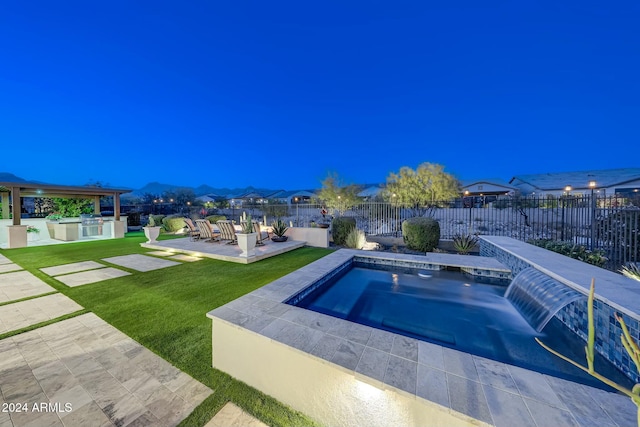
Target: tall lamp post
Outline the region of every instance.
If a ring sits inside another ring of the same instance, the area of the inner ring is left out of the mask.
[[[296,227],[299,227],[299,201],[298,197],[295,197],[294,200],[296,204]]]
[[[591,225],[590,246],[590,250],[593,251],[595,247],[595,241],[596,235],[595,231],[596,223],[595,225],[596,215],[596,201],[594,195],[594,191],[597,185],[596,181],[591,180],[593,181],[589,181],[589,187],[591,191]]]
[[[468,228],[469,234],[471,234],[472,228],[472,215],[473,201],[472,199],[469,203],[469,223]],[[463,203],[464,203],[468,200],[466,200],[469,196],[470,192],[467,190],[464,191],[465,198]]]

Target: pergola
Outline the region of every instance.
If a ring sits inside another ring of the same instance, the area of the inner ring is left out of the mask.
[[[120,220],[120,195],[132,191],[129,189],[83,186],[67,186],[47,184],[42,184],[30,182],[0,182],[1,213],[0,218],[5,219],[9,219],[9,194],[11,194],[12,207],[11,212],[14,226],[21,224],[21,199],[24,197],[47,197],[51,198],[55,197],[68,198],[85,198],[94,200],[94,213],[100,213],[100,197],[107,196],[113,196],[115,221]]]

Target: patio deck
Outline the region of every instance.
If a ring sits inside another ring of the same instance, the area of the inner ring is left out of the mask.
[[[306,241],[289,240],[285,242],[273,242],[269,240],[265,240],[265,245],[255,247],[255,256],[246,258],[240,256],[242,250],[236,245],[231,245],[226,243],[199,241],[192,241],[186,238],[160,241],[152,243],[142,243],[141,246],[146,248],[186,254],[191,256],[200,257],[205,257],[220,260],[245,264],[256,262],[271,257],[297,249],[306,245]]]

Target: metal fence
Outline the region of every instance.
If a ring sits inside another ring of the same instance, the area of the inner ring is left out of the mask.
[[[258,205],[224,210],[223,214],[235,219],[245,212],[270,223],[278,216],[295,226],[311,226],[315,223],[328,222],[334,216],[347,216],[355,218],[359,229],[370,235],[401,236],[401,224],[405,219],[416,216],[429,216],[439,221],[442,239],[450,239],[459,234],[472,234],[506,236],[525,241],[532,239],[546,239],[569,242],[586,246],[589,250],[603,250],[609,261],[607,267],[613,269],[630,262],[640,262],[640,200],[618,197],[565,196],[537,198],[504,198],[485,204],[481,198],[468,198],[436,203],[417,209],[403,208],[390,203],[372,202],[363,202],[343,211],[332,209],[323,217],[321,213],[322,205],[301,203],[290,205],[262,206]]]

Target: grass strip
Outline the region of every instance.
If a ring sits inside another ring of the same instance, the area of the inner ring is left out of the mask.
[[[83,309],[75,312],[71,313],[52,319],[45,321],[16,330],[0,334],[0,340],[34,330],[42,327],[78,316],[89,312],[91,311],[87,309]]]
[[[25,297],[20,299],[9,301],[4,302],[0,302],[0,306],[8,305],[12,304],[42,297],[58,293],[58,291],[52,291],[50,292],[41,294],[33,296]]]

